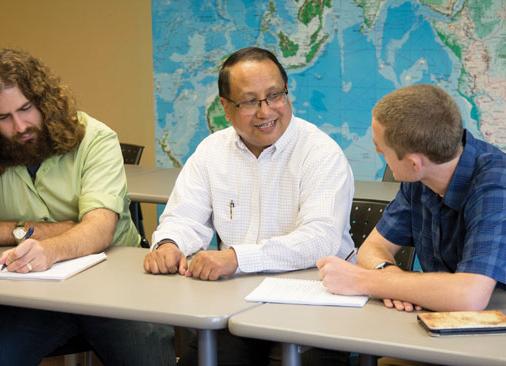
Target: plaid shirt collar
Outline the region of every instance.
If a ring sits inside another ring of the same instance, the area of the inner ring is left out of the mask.
[[[464,148],[444,198],[443,203],[447,206],[455,210],[459,211],[466,200],[465,199],[471,187],[473,173],[475,169],[477,152],[475,145],[475,139],[469,131],[464,130],[462,141]]]

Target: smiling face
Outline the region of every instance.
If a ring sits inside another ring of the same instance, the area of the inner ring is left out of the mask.
[[[30,101],[26,98],[17,86],[13,86],[4,89],[0,91],[0,135],[9,141],[18,143],[22,145],[27,144],[36,144],[42,124],[42,115],[38,108]]]
[[[260,100],[284,91],[286,86],[277,66],[271,60],[254,61],[248,60],[237,63],[229,69],[230,85],[230,94],[227,99],[222,97],[221,101],[227,118],[250,151],[257,157],[267,147],[275,143],[282,135],[289,125],[292,115],[291,102],[286,97],[279,103],[272,103],[268,105],[265,101],[251,114],[236,106],[234,102],[239,103],[255,99]]]

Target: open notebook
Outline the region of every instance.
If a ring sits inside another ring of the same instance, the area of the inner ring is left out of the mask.
[[[295,304],[344,306],[351,307],[363,307],[369,298],[365,296],[345,296],[332,294],[327,291],[320,281],[314,280],[289,279],[281,278],[269,278],[263,280],[258,287],[245,297],[245,301],[258,302],[265,302]]]
[[[48,270],[41,272],[18,273],[12,272],[8,272],[7,269],[0,271],[0,279],[19,280],[64,280],[108,258],[104,252],[97,254],[93,254],[69,260],[56,263]]]

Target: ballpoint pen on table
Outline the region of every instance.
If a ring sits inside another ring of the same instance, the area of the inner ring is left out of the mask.
[[[25,234],[20,242],[20,243],[28,239],[33,235],[34,229],[33,227],[30,227]],[[7,266],[7,264],[5,262],[2,266],[1,271],[3,271]]]

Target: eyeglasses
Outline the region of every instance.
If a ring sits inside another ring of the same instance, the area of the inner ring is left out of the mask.
[[[261,106],[262,102],[265,102],[269,107],[274,108],[284,106],[287,100],[288,89],[285,89],[282,91],[269,94],[266,98],[262,99],[252,99],[240,102],[234,101],[226,97],[222,97],[232,103],[238,110],[241,114],[246,115],[251,115],[255,113]]]

